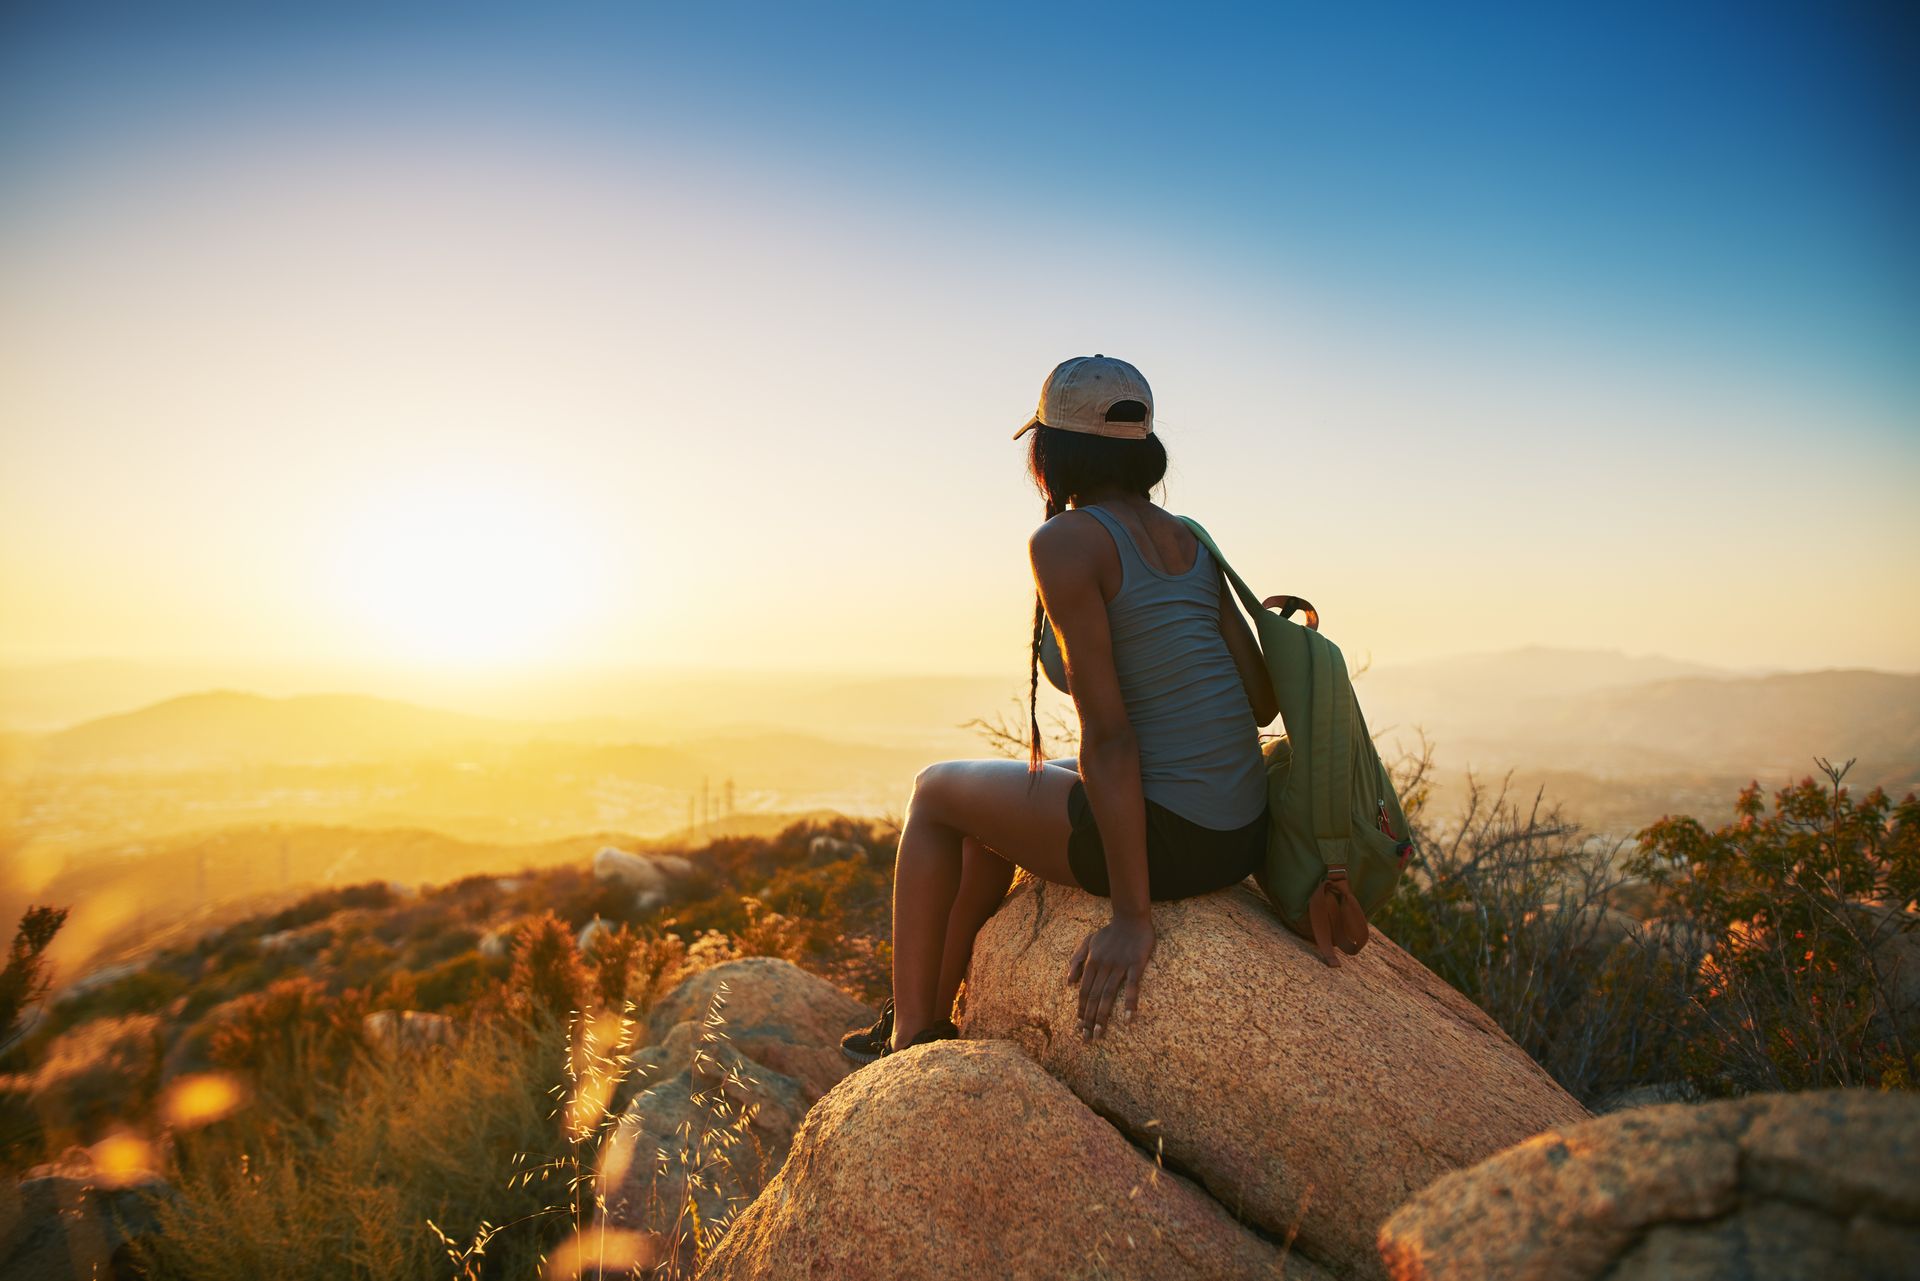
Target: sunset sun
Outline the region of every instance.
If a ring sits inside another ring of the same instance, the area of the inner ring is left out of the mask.
[[[536,660],[554,651],[569,632],[586,624],[600,598],[599,557],[592,540],[563,507],[506,482],[490,484],[422,478],[412,486],[381,489],[367,495],[345,520],[340,565],[344,601],[354,630],[393,657],[432,662],[481,663]]]

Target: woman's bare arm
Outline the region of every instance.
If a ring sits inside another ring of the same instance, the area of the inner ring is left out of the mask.
[[[1030,559],[1046,613],[1057,630],[1081,728],[1079,766],[1088,799],[1106,847],[1115,914],[1147,915],[1149,896],[1146,870],[1144,793],[1140,777],[1137,742],[1125,709],[1114,660],[1106,609],[1094,568],[1098,547],[1090,542],[1090,535],[1107,536],[1091,524],[1056,518],[1037,530],[1030,540]]]
[[[1093,566],[1101,549],[1092,539],[1108,537],[1091,522],[1054,518],[1030,538],[1030,557],[1045,611],[1057,629],[1081,729],[1079,770],[1106,852],[1113,921],[1081,942],[1067,977],[1079,985],[1082,1032],[1090,1036],[1105,1028],[1115,1001],[1123,997],[1128,1015],[1137,1007],[1139,982],[1154,947],[1146,853],[1145,803],[1136,738],[1127,715],[1114,661],[1105,604]]]

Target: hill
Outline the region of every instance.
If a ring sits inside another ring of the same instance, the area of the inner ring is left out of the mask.
[[[229,768],[268,764],[321,764],[394,759],[467,745],[517,742],[541,735],[565,737],[567,727],[514,723],[357,694],[316,694],[277,698],[224,689],[179,696],[127,712],[101,717],[36,738],[32,750],[38,768],[57,770],[149,770]]]

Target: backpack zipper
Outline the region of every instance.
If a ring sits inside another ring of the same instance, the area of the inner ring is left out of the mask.
[[[1408,838],[1396,838],[1392,832],[1383,797],[1378,802],[1378,824],[1383,833],[1396,841],[1395,849],[1400,867],[1404,868],[1412,852],[1412,841]]]

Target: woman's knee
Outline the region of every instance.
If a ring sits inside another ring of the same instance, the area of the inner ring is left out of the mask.
[[[920,812],[921,818],[938,820],[945,802],[951,797],[957,769],[963,763],[955,761],[941,761],[924,766],[916,775],[909,805]]]

